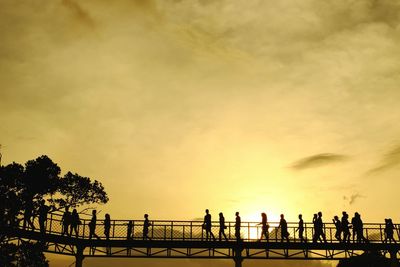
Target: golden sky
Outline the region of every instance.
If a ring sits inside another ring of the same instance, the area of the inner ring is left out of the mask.
[[[397,209],[400,166],[400,88],[400,1],[394,0],[278,0],[113,0],[0,0],[0,136],[4,165],[13,161],[22,163],[43,154],[50,156],[65,172],[70,170],[102,181],[110,197],[110,203],[98,208],[115,218],[140,219],[144,213],[150,213],[150,219],[186,219],[201,218],[208,207],[214,218],[222,210],[227,220],[233,220],[235,211],[241,211],[243,221],[260,219],[260,212],[266,211],[270,220],[277,219],[280,213],[285,213],[288,220],[294,221],[301,212],[308,222],[314,212],[322,210],[326,221],[343,210],[360,212],[365,221],[381,222],[387,216],[398,222],[400,217]]]

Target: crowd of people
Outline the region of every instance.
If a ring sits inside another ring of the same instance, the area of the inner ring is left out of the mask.
[[[334,237],[340,242],[349,243],[352,235],[352,242],[363,243],[369,243],[368,239],[364,235],[364,228],[360,213],[356,212],[349,223],[349,215],[343,210],[341,221],[336,214],[332,220],[336,230]],[[315,213],[312,220],[313,226],[312,242],[315,243],[319,242],[323,243],[327,242],[325,231],[325,225],[322,219],[322,212]],[[287,221],[285,219],[284,214],[281,214],[279,224],[276,228],[276,232],[280,232],[280,242],[289,242],[289,234]],[[397,230],[391,219],[385,219],[384,238],[383,242],[396,243],[394,236],[394,231]],[[213,241],[217,240],[211,230],[212,226],[211,214],[207,208],[202,228],[206,231],[206,241],[213,239]],[[260,242],[264,237],[267,242],[269,241],[269,226],[266,213],[262,212],[261,215],[261,222],[257,224],[261,226],[261,235],[258,241]],[[302,214],[298,214],[299,219],[298,226],[295,230],[298,234],[299,241],[306,243],[307,241],[304,235],[305,227]],[[222,241],[222,236],[228,241],[225,232],[226,227],[223,213],[219,213],[219,241]],[[234,215],[236,216],[234,228],[235,228],[235,236],[237,240],[241,240],[240,234],[241,220],[238,212]],[[352,234],[350,231],[352,228]]]
[[[345,243],[353,242],[362,243],[366,243],[370,241],[364,236],[364,226],[360,213],[356,212],[350,222],[348,213],[343,210],[341,219],[336,214],[332,220],[335,230],[334,237],[337,241]],[[68,207],[66,207],[61,219],[60,223],[62,227],[61,235],[79,237],[79,226],[82,222],[76,209],[70,212]],[[325,231],[325,224],[322,219],[322,211],[314,214],[312,221],[313,225],[312,238],[313,243],[319,242],[323,243],[327,242]],[[41,200],[37,215],[39,223],[40,233],[46,234],[46,221],[51,208],[44,203],[46,202]],[[206,208],[202,229],[205,233],[205,241],[217,241],[212,230],[212,218],[209,210]],[[392,219],[386,218],[385,222],[383,243],[396,243],[394,236],[395,231],[398,228],[393,224]],[[280,232],[280,242],[290,242],[289,236],[288,225],[283,214],[281,214],[279,224],[276,228],[276,239]],[[27,205],[23,215],[23,229],[35,229],[33,212],[33,207]],[[268,223],[267,215],[263,212],[261,215],[261,222],[256,225],[261,227],[261,235],[258,241],[265,239],[268,243],[270,234],[270,226]],[[298,214],[298,224],[293,234],[298,234],[298,241],[306,243],[307,239],[304,235],[305,229],[305,225],[302,214]],[[96,210],[92,210],[92,214],[90,222],[88,223],[89,239],[95,238],[101,239],[96,233],[97,219],[97,214]],[[218,241],[229,240],[225,232],[227,228],[224,215],[221,211],[219,214],[219,224]],[[149,229],[152,225],[149,219],[149,215],[145,213],[142,225],[142,236],[143,240],[151,240],[149,233]],[[239,212],[235,212],[234,234],[237,241],[241,241],[241,219]],[[104,236],[106,240],[110,240],[111,219],[109,214],[105,214],[104,219],[102,222],[104,229]],[[126,237],[128,240],[133,238],[134,221],[130,220],[127,224]],[[9,224],[13,224],[10,220]]]

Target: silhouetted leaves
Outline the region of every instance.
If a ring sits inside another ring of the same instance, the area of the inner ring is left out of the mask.
[[[12,225],[17,221],[17,217],[22,214],[24,208],[33,204],[34,214],[37,214],[40,201],[47,200],[52,206],[52,211],[67,207],[76,207],[87,204],[102,204],[108,202],[108,197],[101,183],[96,180],[92,181],[89,177],[84,177],[72,172],[68,172],[60,178],[61,168],[48,157],[44,155],[33,160],[29,160],[24,166],[17,163],[13,163],[6,166],[0,166],[0,226],[5,223]],[[16,266],[18,261],[18,266],[31,267],[47,267],[48,263],[43,253],[43,248],[41,243],[23,242],[20,246],[10,243],[3,242],[5,237],[0,235],[0,266]]]
[[[100,204],[108,202],[108,198],[104,188],[101,183],[96,180],[91,182],[90,178],[81,176],[78,174],[69,172],[60,180],[58,189],[63,197],[55,201],[59,203],[62,206],[67,206],[74,207],[86,204],[98,203]]]
[[[19,266],[26,267],[48,267],[49,265],[48,261],[47,261],[43,252],[44,247],[41,243],[23,242],[18,246],[13,243],[8,243],[0,245],[0,266],[11,267],[15,267]]]
[[[25,193],[30,196],[40,195],[53,194],[58,189],[59,175],[61,173],[61,169],[51,159],[46,156],[42,156],[34,160],[29,160],[25,165],[24,180],[23,180],[26,192]]]

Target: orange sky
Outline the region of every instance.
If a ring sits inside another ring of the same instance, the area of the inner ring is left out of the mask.
[[[400,3],[392,0],[328,1],[310,0],[299,1],[227,0],[86,0],[24,1],[0,0],[0,139],[4,165],[13,161],[23,163],[44,153],[57,162],[64,172],[70,170],[102,181],[110,197],[110,203],[98,208],[115,218],[138,219],[148,212],[152,219],[190,219],[202,217],[205,208],[209,208],[215,219],[218,212],[223,211],[227,220],[234,220],[234,211],[239,210],[243,220],[259,220],[260,212],[266,211],[271,221],[283,212],[289,220],[295,220],[300,211],[308,221],[314,212],[322,210],[326,221],[343,210],[360,212],[365,221],[381,222],[386,216],[400,221],[396,205],[400,160],[399,91],[400,49]]]

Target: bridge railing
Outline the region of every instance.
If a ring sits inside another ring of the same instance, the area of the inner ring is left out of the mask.
[[[151,220],[151,225],[148,230],[148,237],[153,240],[186,241],[206,241],[206,231],[202,228],[203,221],[179,221]],[[128,239],[139,240],[143,240],[143,220],[132,220],[131,229],[131,237],[128,237],[129,220],[111,220],[110,236],[110,240],[124,240]],[[375,223],[364,223],[363,234],[366,239],[372,243],[381,243],[386,241],[385,224]],[[242,241],[256,241],[261,238],[262,229],[258,222],[242,222],[240,232]],[[62,214],[51,213],[48,217],[45,226],[47,234],[63,235]],[[83,239],[89,239],[89,219],[81,219],[81,224],[78,225],[78,236],[73,231],[71,236]],[[269,237],[268,242],[281,242],[281,229],[277,228],[279,222],[269,222]],[[336,229],[333,223],[324,223],[324,231],[327,242],[332,243],[340,242],[335,237]],[[300,242],[297,222],[288,222],[289,242]],[[235,222],[225,222],[227,227],[224,231],[229,241],[236,241],[235,232]],[[304,231],[303,236],[307,242],[311,242],[314,235],[313,223],[304,223]],[[95,233],[100,239],[105,239],[103,220],[97,220]],[[213,221],[211,231],[218,242],[219,239],[219,221]],[[26,226],[25,230],[39,231],[39,223],[36,218],[34,221],[35,230]],[[394,233],[394,239],[398,242],[400,238],[399,228],[396,227]],[[350,230],[351,235],[350,242],[357,242],[352,229]],[[18,224],[19,228],[23,229],[23,219]],[[266,241],[264,235],[261,241]],[[222,235],[222,241],[226,240]],[[71,233],[70,228],[67,233]]]

